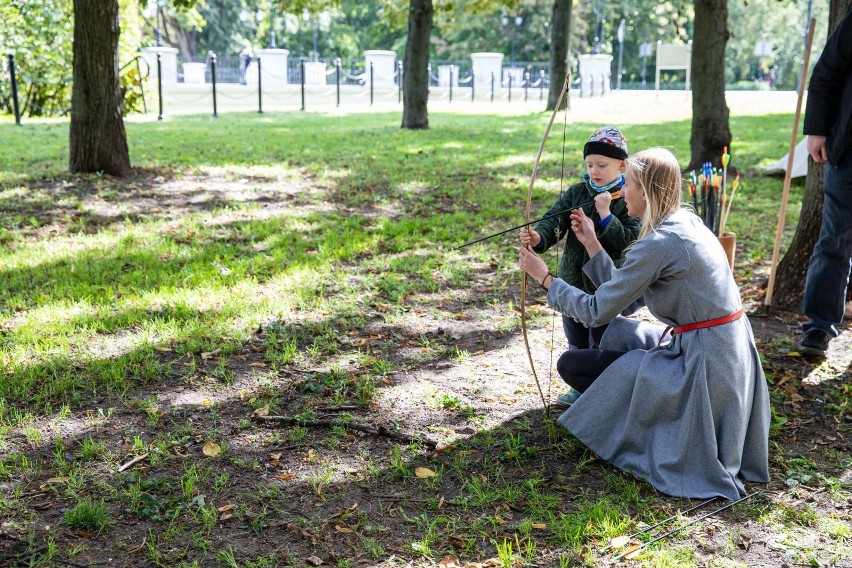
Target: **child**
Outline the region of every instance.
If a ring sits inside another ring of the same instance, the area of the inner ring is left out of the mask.
[[[520,231],[521,243],[539,254],[546,251],[565,237],[564,253],[557,272],[559,278],[589,294],[593,294],[597,286],[582,272],[582,267],[589,259],[587,252],[570,228],[571,210],[582,205],[584,211],[594,222],[598,239],[609,256],[620,266],[624,251],[638,236],[641,226],[641,220],[629,216],[623,199],[613,197],[613,192],[618,191],[624,183],[624,173],[628,156],[627,144],[619,129],[614,126],[605,126],[596,130],[585,144],[583,152],[587,172],[583,177],[584,181],[571,186],[550,209],[547,216],[561,211],[565,213],[539,222],[534,229],[524,228]],[[572,318],[562,315],[563,327],[570,349],[582,349],[597,348],[606,326],[588,327]],[[570,391],[558,399],[556,405],[569,406],[579,395],[578,391]]]

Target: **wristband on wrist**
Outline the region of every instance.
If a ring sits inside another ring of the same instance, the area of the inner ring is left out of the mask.
[[[555,277],[550,270],[543,278],[541,282],[539,282],[539,285],[546,291],[548,288],[544,285],[548,277],[548,275],[551,279],[551,285]]]

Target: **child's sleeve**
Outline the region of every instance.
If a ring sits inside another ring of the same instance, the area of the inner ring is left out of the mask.
[[[641,220],[637,218],[629,216],[625,205],[623,199],[619,199],[614,204],[611,210],[612,217],[606,227],[599,233],[598,238],[604,248],[614,260],[620,259],[623,255],[624,249],[637,239],[641,228]]]

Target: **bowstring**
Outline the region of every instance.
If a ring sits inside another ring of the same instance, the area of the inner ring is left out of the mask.
[[[566,101],[563,116],[563,134],[560,173],[560,203],[564,192],[565,163],[567,136],[567,122],[568,102]],[[551,317],[550,365],[549,367],[547,396],[549,401],[552,396],[553,375],[555,344],[555,329],[556,313],[554,312]],[[560,263],[559,252],[560,248],[557,241],[556,252],[556,266],[558,274]],[[567,238],[567,231],[563,238]]]

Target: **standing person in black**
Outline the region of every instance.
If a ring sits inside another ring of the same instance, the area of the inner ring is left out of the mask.
[[[811,320],[803,325],[804,337],[799,351],[806,355],[825,356],[831,339],[839,334],[836,327],[843,319],[847,289],[852,268],[852,13],[848,13],[830,37],[814,69],[809,83],[804,132],[808,137],[807,144],[808,152],[816,163],[825,162],[824,208],[820,235],[809,264],[804,295],[803,311]]]

